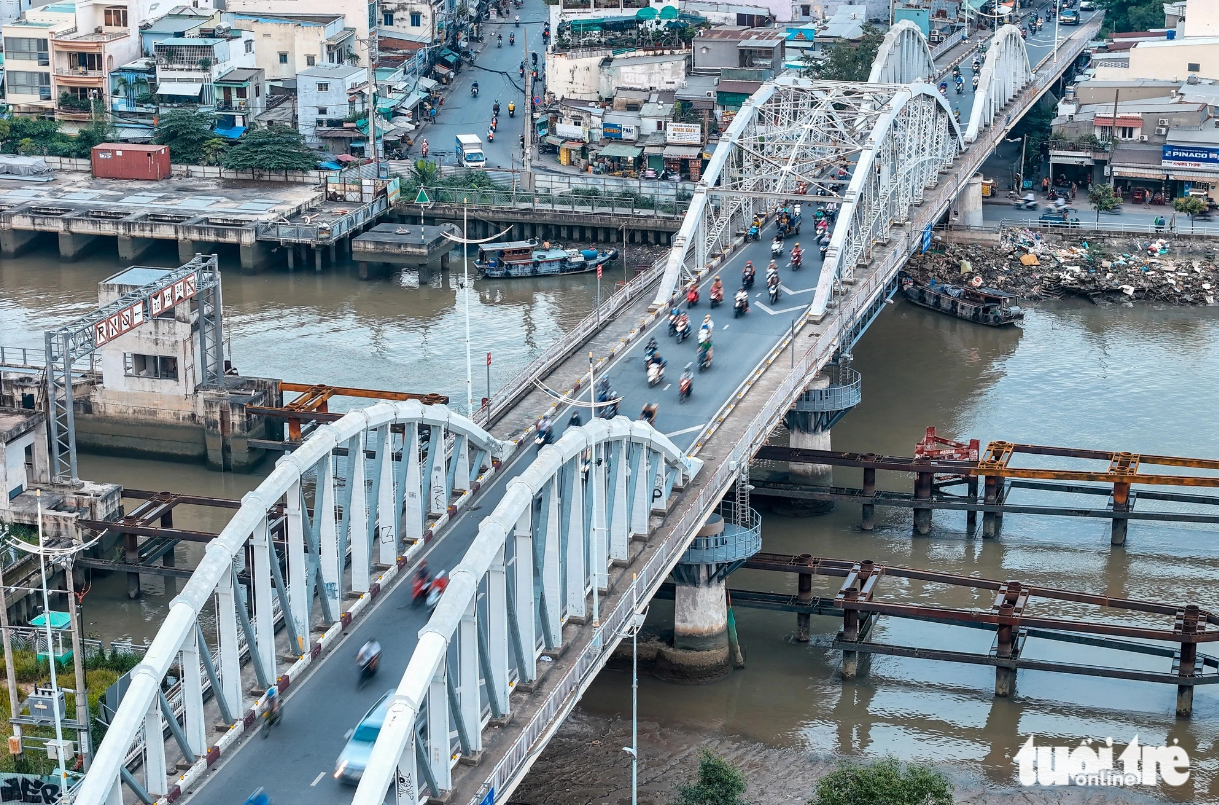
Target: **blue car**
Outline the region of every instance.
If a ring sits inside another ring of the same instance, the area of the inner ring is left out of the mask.
[[[1065,9],[1060,13],[1059,21],[1061,25],[1079,25],[1079,13],[1072,9]]]
[[[390,698],[396,690],[391,688],[373,706],[360,721],[337,760],[334,778],[342,782],[354,784],[358,783],[367,764],[372,750],[386,716]]]

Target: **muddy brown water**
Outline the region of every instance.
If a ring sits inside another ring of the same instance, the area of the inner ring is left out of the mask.
[[[812,643],[794,643],[795,615],[739,609],[736,616],[749,667],[709,687],[682,687],[642,678],[639,710],[653,737],[644,768],[669,747],[660,769],[693,768],[691,747],[710,744],[748,767],[765,799],[796,802],[794,780],[812,779],[839,758],[866,759],[887,755],[944,765],[969,801],[989,801],[1000,788],[1005,798],[1055,802],[1052,792],[1016,792],[1012,756],[1030,734],[1041,744],[1074,745],[1087,738],[1160,745],[1178,739],[1193,760],[1186,786],[1064,792],[1063,801],[1136,801],[1144,795],[1181,801],[1219,802],[1218,692],[1199,686],[1191,720],[1175,719],[1173,687],[1021,671],[1016,698],[995,700],[990,668],[877,656],[867,677],[845,686],[836,676],[840,654],[828,648],[840,622],[814,616]],[[855,349],[855,367],[863,374],[864,402],[834,429],[835,449],[909,454],[926,426],[935,424],[943,435],[1177,455],[1219,457],[1219,313],[1213,309],[1102,308],[1063,302],[1032,307],[1022,330],[992,330],[899,303],[887,309]],[[464,311],[455,273],[422,282],[409,272],[360,283],[349,265],[334,270],[225,275],[226,335],[240,371],[297,381],[447,393],[457,402],[465,398]],[[875,533],[858,531],[858,507],[841,505],[829,515],[809,519],[764,515],[763,537],[766,550],[893,563],[1119,596],[1219,607],[1219,551],[1215,527],[1134,522],[1125,548],[1110,550],[1106,521],[1008,515],[999,540],[987,541],[965,534],[963,513],[936,513],[930,537],[912,538],[908,510],[878,509]],[[592,307],[595,276],[516,282],[478,281],[472,307],[475,398],[486,392],[485,352],[493,352],[492,385],[499,384]],[[601,675],[536,771],[519,795],[523,802],[629,802],[629,768],[617,761],[599,767],[599,734],[619,748],[630,711],[630,675],[612,670]],[[38,346],[41,330],[87,311],[96,303],[96,283],[123,267],[106,254],[68,265],[49,252],[0,262],[0,344]],[[84,455],[82,475],[130,485],[240,498],[260,477],[210,473],[204,468]],[[174,583],[145,578],[143,599],[127,602],[121,578],[98,581],[84,602],[88,630],[106,637],[150,638],[175,591]],[[880,619],[876,640],[986,652],[991,636],[969,630]],[[912,582],[886,581],[886,595],[919,602],[981,606],[984,597]],[[735,588],[795,591],[796,578],[741,570],[731,578]],[[228,513],[191,507],[174,520],[179,527],[218,529]],[[1099,663],[1125,661],[1068,647],[1037,647],[1038,655]],[[909,492],[913,479],[881,472],[879,486]],[[671,603],[655,602],[650,623],[661,626],[671,617]],[[1045,493],[1017,492],[1014,502],[1061,502]],[[859,486],[860,470],[839,469],[834,483]],[[198,546],[180,545],[177,565],[192,566]],[[1060,605],[1053,613],[1087,617],[1085,607]],[[168,250],[144,262],[169,266],[177,261]],[[605,785],[564,785],[573,773]],[[814,593],[829,593],[836,582],[817,579]],[[665,801],[664,784],[658,783],[653,801]]]

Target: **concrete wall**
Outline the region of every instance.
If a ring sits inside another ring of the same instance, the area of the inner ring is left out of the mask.
[[[615,58],[608,67],[600,69],[600,95],[605,98],[610,98],[621,88],[668,90],[683,88],[687,72],[685,55],[674,55],[660,62],[654,57],[635,59],[624,57]]]
[[[1219,39],[1212,37],[1200,41],[1182,40],[1158,42],[1143,42],[1130,49],[1129,68],[1123,71],[1128,78],[1145,78],[1178,81],[1185,81],[1191,74],[1206,79],[1219,79]],[[1199,68],[1196,72],[1189,70],[1189,64],[1197,64]]]
[[[336,175],[335,171],[312,170],[308,171],[259,172],[256,177],[254,170],[233,170],[212,166],[186,165],[173,164],[171,168],[173,177],[217,179],[229,179],[259,181],[279,181],[290,183],[317,185],[329,176]],[[52,170],[91,172],[91,160],[62,157],[42,156]]]
[[[576,98],[586,100],[597,100],[601,89],[600,63],[608,57],[600,53],[589,56],[583,56],[560,53],[547,54],[547,90],[557,98]]]
[[[1184,37],[1219,36],[1219,4],[1211,0],[1189,0],[1186,4],[1186,14],[1184,22]]]
[[[289,13],[304,14],[343,14],[346,19],[346,27],[355,29],[357,38],[352,47],[353,51],[360,57],[360,65],[367,67],[367,44],[369,28],[368,3],[364,0],[227,0],[226,11],[269,15]]]
[[[29,488],[30,481],[27,477],[25,463],[25,451],[27,447],[33,447],[36,433],[32,431],[7,444],[0,451],[0,508],[7,508],[10,495],[19,489]]]
[[[394,37],[431,44],[439,42],[436,24],[440,15],[430,3],[417,0],[384,0],[378,5],[383,18],[379,21],[379,33],[384,36]],[[384,25],[384,15],[387,11],[393,14],[393,26]],[[419,15],[419,26],[412,25],[412,13]]]
[[[326,63],[326,27],[318,23],[268,18],[257,19],[233,17],[233,25],[252,32],[255,40],[255,65],[264,70],[266,79],[270,81],[295,78],[300,71]],[[287,64],[280,63],[279,52],[288,53]],[[315,64],[309,65],[307,56],[313,56]]]

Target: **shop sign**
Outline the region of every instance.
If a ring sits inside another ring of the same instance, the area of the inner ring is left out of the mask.
[[[702,130],[700,124],[680,123],[669,123],[666,129],[666,144],[681,144],[698,145],[702,143]]]
[[[1215,148],[1203,146],[1187,146],[1164,144],[1162,154],[1162,166],[1166,168],[1197,168],[1219,170],[1219,148]]]
[[[555,123],[555,134],[560,137],[567,140],[575,140],[586,141],[586,131],[583,127],[569,124],[559,123]]]
[[[602,130],[603,137],[606,139],[633,141],[637,139],[637,130],[635,126],[630,124],[608,123],[604,123]]]

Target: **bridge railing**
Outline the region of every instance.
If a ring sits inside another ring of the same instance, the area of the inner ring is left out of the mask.
[[[680,216],[688,209],[689,201],[680,199],[669,201],[639,195],[619,196],[588,193],[552,194],[493,188],[469,188],[434,186],[423,188],[431,202],[438,204],[460,205],[467,204],[481,212],[488,209],[529,210],[622,216]]]
[[[475,412],[472,418],[474,422],[488,427],[519,401],[521,397],[534,387],[534,383],[572,354],[622,310],[647,292],[660,279],[668,257],[661,257],[646,270],[636,275],[589,314],[573,329],[551,344],[491,396],[488,403]]]
[[[969,226],[957,224],[936,225],[935,231],[953,231],[999,233],[1006,229],[1025,229],[1036,231],[1070,234],[1091,232],[1150,236],[1151,238],[1173,236],[1219,237],[1219,226],[1209,225],[1192,225],[1187,221],[1178,220],[1158,229],[1153,223],[1144,224],[1116,221],[1083,220],[1069,225],[1032,219],[1006,219],[997,223],[978,226]]]
[[[386,197],[382,196],[331,222],[318,224],[294,223],[258,223],[255,228],[258,240],[300,243],[330,243],[358,228],[387,210],[388,204]]]

